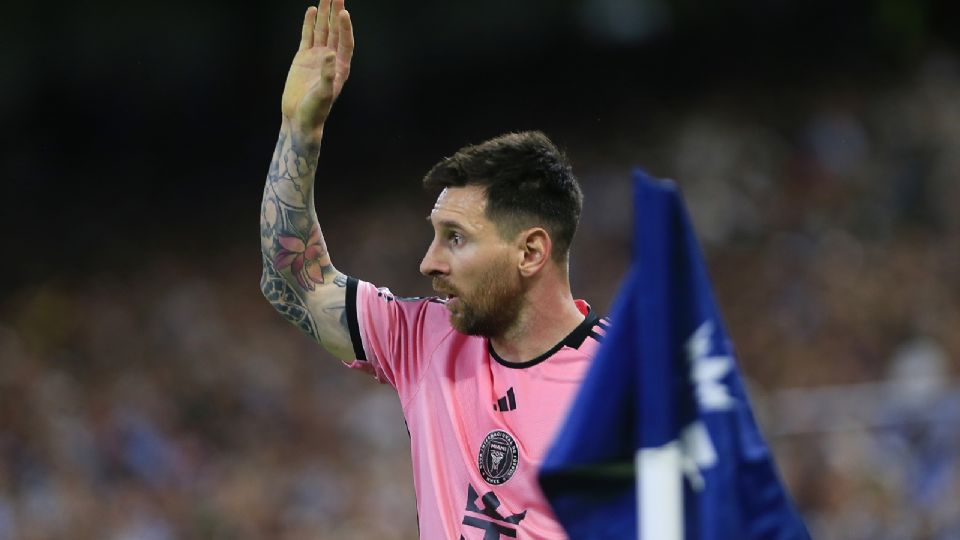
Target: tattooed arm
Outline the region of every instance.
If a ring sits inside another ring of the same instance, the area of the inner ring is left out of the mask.
[[[333,102],[339,94],[348,76],[353,49],[352,23],[342,0],[321,0],[319,8],[311,7],[306,10],[300,44],[289,71],[282,99],[282,119],[280,133],[267,178],[262,201],[260,223],[263,270],[260,289],[277,311],[340,359],[354,358],[345,312],[346,277],[334,268],[320,229],[314,203],[314,183],[323,128]]]

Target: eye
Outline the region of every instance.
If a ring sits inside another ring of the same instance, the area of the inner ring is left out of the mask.
[[[464,237],[458,232],[454,231],[448,231],[447,236],[448,242],[452,245],[457,246],[461,245],[464,241]]]

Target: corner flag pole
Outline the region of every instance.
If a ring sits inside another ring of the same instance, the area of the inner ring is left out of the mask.
[[[683,540],[683,493],[682,458],[679,442],[675,440],[663,446],[655,448],[642,448],[636,452],[636,463],[638,540]]]

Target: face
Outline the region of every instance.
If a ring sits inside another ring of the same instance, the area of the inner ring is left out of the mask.
[[[462,333],[492,337],[503,335],[516,321],[523,303],[522,285],[517,268],[517,251],[509,241],[502,238],[495,224],[485,217],[486,196],[482,188],[475,186],[446,188],[440,195],[428,219],[434,228],[434,238],[420,266],[421,273],[433,279],[433,287],[439,294],[448,296],[447,306],[450,312],[452,326]]]

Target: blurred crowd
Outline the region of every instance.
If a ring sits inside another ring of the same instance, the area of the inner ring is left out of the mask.
[[[576,133],[550,133],[567,147],[588,198],[572,261],[573,291],[605,310],[629,261],[630,201],[629,165],[645,165],[654,175],[674,177],[681,187],[708,256],[715,288],[760,420],[788,486],[817,539],[960,540],[960,212],[960,72],[955,58],[931,56],[906,83],[872,85],[864,82],[800,95],[781,88],[765,96],[726,96],[690,103],[669,119],[650,115],[640,134],[633,116],[580,142]],[[127,540],[300,538],[399,539],[418,537],[408,441],[398,401],[390,389],[346,369],[273,313],[259,293],[259,244],[253,236],[240,245],[213,248],[204,256],[161,254],[128,271],[104,271],[75,282],[42,282],[8,297],[0,307],[0,540],[91,539]],[[421,221],[425,208],[408,208],[391,198],[351,209],[351,229],[342,224],[346,210],[318,206],[337,267],[403,294],[421,294],[428,285],[414,271],[430,234]]]

